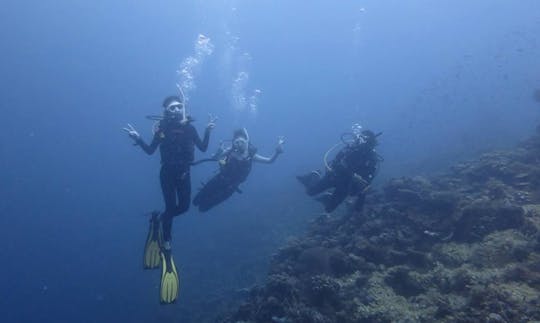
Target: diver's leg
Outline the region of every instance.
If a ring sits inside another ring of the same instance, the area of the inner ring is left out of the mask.
[[[188,211],[191,201],[191,181],[190,172],[189,168],[181,172],[177,176],[176,184],[177,204],[178,202],[174,215],[176,216],[184,213]]]
[[[321,175],[320,175],[319,171],[310,171],[312,172],[302,175],[296,176],[296,179],[303,185],[306,190],[308,189],[321,179]]]
[[[329,213],[335,210],[339,204],[340,204],[344,201],[348,194],[348,190],[349,186],[345,181],[341,181],[336,187],[334,191],[329,197],[329,198],[324,201],[325,211]]]
[[[199,190],[193,200],[193,204],[196,206],[203,205],[207,202],[206,201],[213,192],[216,185],[216,183],[219,177],[219,173],[203,184],[203,185]]]
[[[306,192],[309,196],[313,196],[321,193],[334,186],[334,182],[333,177],[327,174],[324,177],[314,183],[314,184],[307,188]]]
[[[161,167],[160,175],[160,179],[162,191],[165,203],[165,211],[161,215],[161,219],[160,217],[163,233],[163,240],[169,242],[171,239],[171,232],[172,218],[175,211],[176,205],[175,186],[174,175],[174,168],[165,165]]]
[[[213,197],[215,193],[219,189],[221,185],[219,184],[220,180],[220,174],[213,177],[207,182],[203,186],[199,191],[194,199],[194,205],[198,207],[199,211],[203,212],[209,209],[207,206],[209,202]]]
[[[217,177],[211,184],[208,188],[205,200],[199,205],[199,209],[201,212],[205,212],[226,200],[236,192],[238,185],[228,183],[226,179],[219,177]]]

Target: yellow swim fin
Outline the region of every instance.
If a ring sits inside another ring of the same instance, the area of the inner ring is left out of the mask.
[[[175,302],[178,296],[179,290],[179,280],[177,271],[171,254],[171,250],[162,250],[161,255],[161,260],[162,272],[160,290],[160,302],[163,304],[170,304]]]
[[[160,263],[160,254],[161,234],[162,236],[161,228],[161,224],[159,218],[159,212],[153,212],[150,220],[150,224],[145,246],[144,251],[143,261],[143,265],[144,269],[155,269],[159,267]]]

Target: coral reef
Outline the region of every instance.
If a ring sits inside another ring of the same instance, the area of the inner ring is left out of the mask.
[[[223,317],[222,322],[500,322],[530,322],[540,320],[540,133],[524,142],[514,150],[486,153],[476,160],[458,164],[446,173],[431,178],[419,177],[393,179],[380,190],[369,194],[363,212],[344,211],[341,215],[319,216],[306,237],[293,241],[274,256],[266,284],[251,289],[246,301],[235,311]]]

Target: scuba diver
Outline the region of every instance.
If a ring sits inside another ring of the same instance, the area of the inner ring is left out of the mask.
[[[245,128],[234,131],[231,147],[227,147],[222,143],[217,152],[209,159],[199,160],[196,164],[207,161],[219,161],[219,172],[202,187],[193,200],[193,204],[198,208],[200,212],[205,212],[227,199],[236,192],[242,193],[238,186],[246,180],[251,170],[253,162],[265,163],[269,164],[274,162],[278,156],[283,152],[283,147],[284,141],[283,137],[279,137],[277,146],[274,153],[271,157],[264,157],[258,154],[256,148],[250,143],[249,136]]]
[[[362,131],[360,125],[354,124],[352,133],[346,133],[341,136],[342,142],[337,144],[326,153],[324,158],[326,169],[326,174],[322,177],[318,171],[314,171],[305,175],[297,176],[298,181],[303,184],[309,196],[317,196],[316,199],[323,204],[325,211],[329,213],[336,209],[338,205],[342,203],[347,196],[356,196],[356,200],[354,204],[354,208],[357,212],[362,210],[365,198],[365,193],[374,177],[379,163],[383,159],[373,150],[378,143],[376,138],[383,133],[376,134],[369,130]],[[339,151],[329,166],[327,162],[327,157],[330,152],[340,145],[345,146]],[[333,188],[332,192],[328,191]]]
[[[202,153],[207,150],[211,130],[215,127],[216,118],[211,115],[204,134],[204,138],[201,140],[195,128],[192,124],[193,120],[186,112],[183,92],[181,96],[168,96],[163,102],[163,116],[149,116],[148,118],[155,121],[153,138],[150,144],[146,143],[132,125],[124,129],[134,141],[136,145],[141,147],[143,151],[151,156],[159,146],[161,159],[160,181],[165,204],[165,212],[153,212],[150,221],[150,226],[144,252],[143,264],[145,269],[151,269],[158,268],[161,261],[162,273],[160,294],[161,302],[165,304],[172,303],[177,299],[179,285],[177,271],[171,253],[171,230],[173,217],[182,214],[188,210],[191,198],[191,189],[190,166],[194,159],[194,151],[195,145]]]

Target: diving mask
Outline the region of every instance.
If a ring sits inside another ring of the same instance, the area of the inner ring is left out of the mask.
[[[362,133],[362,127],[360,124],[356,123],[354,124],[353,124],[351,128],[353,137],[354,137],[354,142],[356,143],[360,143],[360,144],[365,142],[365,139]]]
[[[245,138],[241,137],[237,137],[239,138],[234,139],[232,144],[235,151],[242,153],[246,151],[248,147],[248,142]]]
[[[184,119],[185,115],[185,109],[184,104],[180,102],[174,101],[165,108],[165,112],[166,116],[176,119]]]

